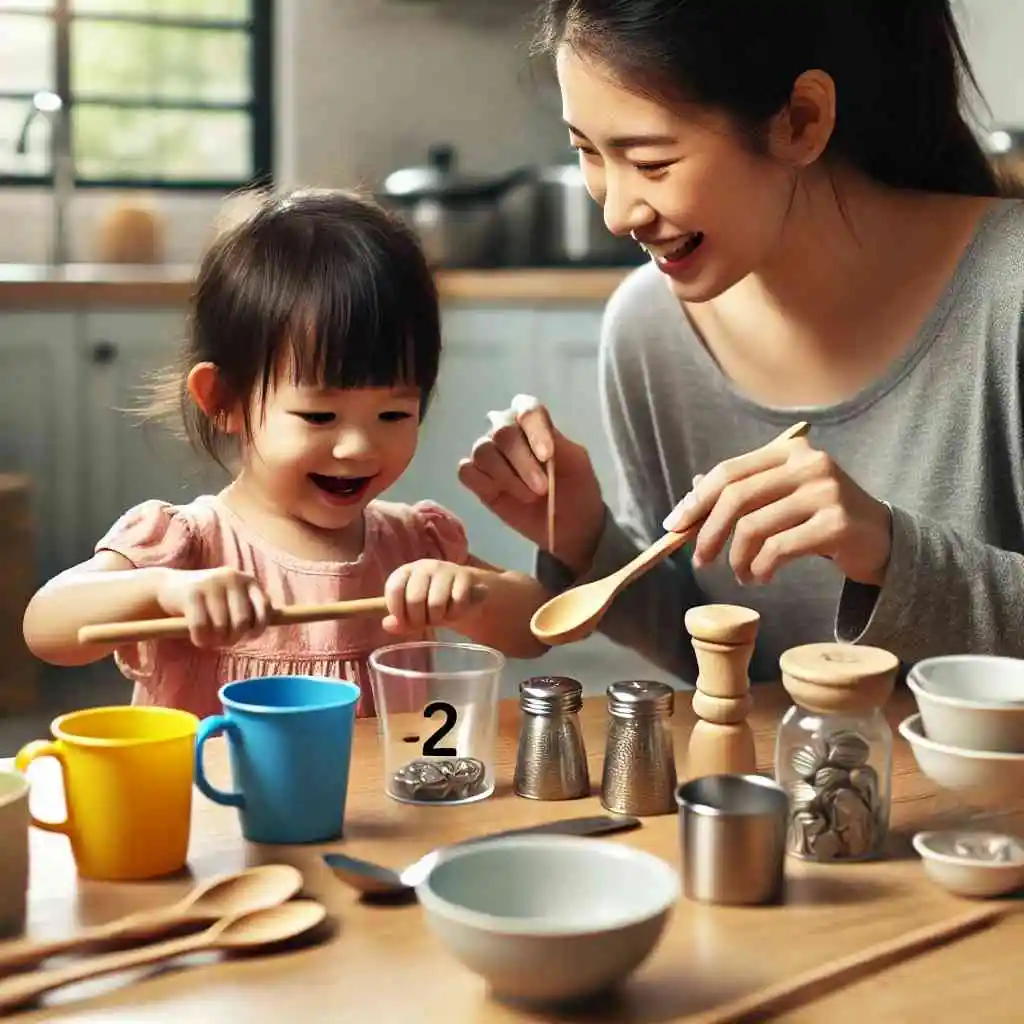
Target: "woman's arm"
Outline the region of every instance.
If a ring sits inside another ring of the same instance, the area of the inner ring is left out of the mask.
[[[836,636],[839,640],[885,647],[909,664],[927,657],[956,653],[982,653],[1024,658],[1024,556],[962,535],[950,527],[891,505],[891,553],[883,584],[879,587],[845,581],[837,609]]]

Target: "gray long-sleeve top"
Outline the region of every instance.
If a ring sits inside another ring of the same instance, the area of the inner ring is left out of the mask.
[[[604,319],[599,360],[603,414],[618,473],[618,508],[606,511],[605,526],[593,564],[579,581],[544,552],[538,556],[538,577],[555,591],[608,574],[662,534],[661,521],[689,489],[692,478],[725,459],[764,444],[796,420],[809,421],[813,446],[826,451],[860,486],[892,507],[892,552],[885,582],[881,589],[851,583],[826,559],[804,558],[783,568],[767,586],[739,586],[723,552],[712,566],[695,571],[682,551],[622,591],[600,626],[605,634],[691,684],[696,680],[696,665],[682,618],[688,607],[707,602],[737,603],[757,609],[762,621],[749,675],[755,681],[778,679],[779,655],[794,644],[833,639],[880,646],[894,652],[906,666],[929,655],[970,652],[1024,655],[1024,201],[1004,200],[985,215],[947,288],[907,350],[884,375],[852,398],[830,407],[775,409],[763,407],[737,392],[700,342],[657,268],[647,265],[630,274],[609,301]]]

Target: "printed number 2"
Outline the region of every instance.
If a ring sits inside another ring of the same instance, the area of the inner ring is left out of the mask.
[[[455,707],[448,702],[436,701],[427,705],[424,709],[423,714],[425,718],[430,719],[437,712],[443,713],[445,720],[441,726],[427,739],[423,746],[423,756],[431,756],[454,757],[458,754],[454,747],[441,747],[437,745],[451,730],[455,726],[457,719],[457,713]]]

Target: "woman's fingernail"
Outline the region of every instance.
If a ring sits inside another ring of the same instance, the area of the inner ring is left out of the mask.
[[[675,530],[683,521],[687,512],[693,508],[697,502],[696,496],[694,492],[690,491],[665,519],[662,525],[665,530]]]
[[[535,491],[539,496],[546,492],[547,483],[546,476],[538,472],[532,472],[530,475],[530,483],[531,489]]]

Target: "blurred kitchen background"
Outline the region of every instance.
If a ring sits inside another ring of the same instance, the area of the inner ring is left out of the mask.
[[[179,442],[131,417],[147,375],[173,359],[196,258],[239,191],[250,184],[358,186],[374,191],[410,217],[437,268],[447,349],[438,398],[413,467],[391,495],[399,499],[436,498],[464,517],[478,554],[529,571],[533,553],[458,486],[454,469],[495,410],[521,390],[543,396],[564,430],[589,444],[601,479],[611,488],[611,464],[601,433],[595,359],[602,306],[616,284],[641,259],[636,247],[608,235],[571,159],[551,70],[528,59],[532,0],[0,0],[0,567],[0,757],[45,730],[51,716],[72,707],[129,700],[130,687],[108,663],[82,670],[44,668],[25,652],[20,633],[21,612],[37,584],[84,557],[119,514],[144,498],[184,499],[222,486],[223,477],[196,463]],[[965,39],[989,107],[978,109],[979,128],[996,161],[1012,171],[1024,142],[1024,83],[1018,54],[1024,29],[1023,0],[960,0]],[[509,696],[529,673],[575,674],[594,693],[616,678],[668,676],[599,637],[528,664],[511,663],[504,683]]]

